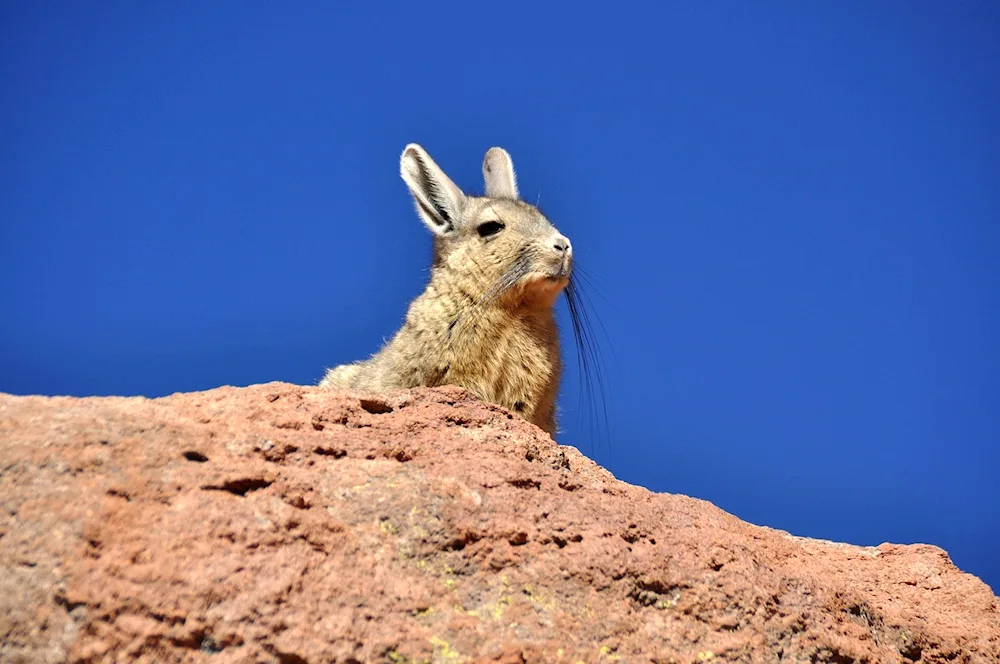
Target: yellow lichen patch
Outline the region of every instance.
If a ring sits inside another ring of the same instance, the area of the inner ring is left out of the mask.
[[[371,479],[368,479],[365,483],[357,485],[352,486],[350,490],[352,492],[359,492],[370,487],[373,483]]]
[[[601,657],[605,658],[610,661],[618,661],[622,659],[621,655],[616,654],[616,648],[611,648],[603,644],[600,649],[600,653]]]
[[[714,657],[714,653],[711,651],[702,651],[698,653],[697,658],[701,662],[711,661]]]
[[[418,538],[424,538],[429,535],[429,531],[422,524],[433,516],[427,510],[413,504],[408,515],[407,520],[413,535]]]
[[[452,647],[450,643],[440,637],[434,636],[429,639],[434,651],[435,660],[445,662],[458,662],[463,660],[460,654]]]
[[[388,658],[393,662],[397,664],[430,664],[430,659],[413,660],[394,650],[387,654]]]
[[[524,586],[523,591],[525,595],[527,595],[532,604],[537,608],[547,611],[552,611],[555,607],[555,600],[552,599],[540,594],[531,586]]]
[[[417,568],[423,571],[440,577],[441,576],[455,575],[455,571],[451,566],[436,559],[420,558],[413,562]]]
[[[510,596],[503,595],[495,602],[487,605],[490,615],[494,621],[501,621],[505,609],[510,603]]]
[[[396,535],[398,531],[396,527],[388,520],[380,521],[380,529],[384,534],[391,535]]]
[[[425,573],[432,575],[440,580],[448,590],[453,593],[457,592],[455,576],[455,570],[446,564],[441,564],[433,560],[419,559],[414,562],[415,567]]]
[[[488,618],[498,622],[502,619],[505,608],[511,603],[510,596],[503,595],[497,601],[485,603],[481,605],[476,609],[466,609],[463,605],[455,604],[453,608],[456,613],[460,613],[482,619]]]
[[[473,610],[467,609],[463,606],[459,604],[455,604],[453,607],[453,611],[456,613],[467,615],[479,618],[479,613],[477,610]]]

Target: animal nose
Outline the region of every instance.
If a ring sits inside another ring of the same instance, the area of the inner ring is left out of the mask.
[[[553,247],[559,252],[571,252],[571,244],[569,240],[564,236],[560,236],[562,235],[556,237]]]

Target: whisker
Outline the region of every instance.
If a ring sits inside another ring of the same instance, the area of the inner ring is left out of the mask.
[[[488,304],[495,301],[514,286],[528,271],[530,263],[530,258],[526,256],[526,252],[520,255],[514,262],[510,269],[495,282],[495,283],[479,300],[477,304]]]
[[[580,273],[588,275],[594,282],[606,282],[607,278],[593,272],[588,268],[584,265],[577,264],[574,268],[574,270],[579,270]]]
[[[577,290],[593,314],[594,318],[597,322],[603,336],[611,350],[614,362],[618,366],[618,360],[614,346],[611,342],[611,338],[599,315],[597,314],[597,310],[586,289],[580,284]],[[615,307],[612,303],[606,301],[609,306]],[[586,310],[583,311],[586,315]]]
[[[591,442],[596,428],[608,442],[609,456],[613,464],[613,454],[610,443],[610,431],[606,374],[600,347],[594,335],[590,314],[587,310],[588,304],[593,310],[593,306],[579,285],[571,281],[566,290],[567,302],[570,314],[580,371],[579,377],[581,384],[580,399],[586,398],[591,426]],[[600,395],[601,411],[597,410],[595,386]],[[594,316],[604,328],[594,309]]]
[[[574,265],[574,276],[580,277],[581,281],[586,282],[588,288],[593,289],[597,296],[612,308],[621,317],[621,312],[617,308],[615,304],[604,294],[603,290],[598,284],[599,277],[580,265]],[[599,280],[606,281],[604,278]]]

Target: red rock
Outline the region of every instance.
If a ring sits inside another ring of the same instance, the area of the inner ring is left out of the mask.
[[[455,388],[425,389],[380,396],[344,393],[274,383],[161,398],[55,398],[0,395],[0,567],[0,660],[14,662],[474,662],[985,662],[1000,662],[1000,602],[982,581],[957,569],[941,549],[927,545],[860,547],[806,539],[748,524],[703,501],[630,486],[532,426]]]

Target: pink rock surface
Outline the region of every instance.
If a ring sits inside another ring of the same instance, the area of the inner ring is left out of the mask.
[[[1000,658],[1000,600],[978,579],[957,569],[941,549],[928,545],[860,547],[806,539],[745,523],[704,501],[646,490],[617,480],[571,447],[559,446],[539,430],[457,388],[422,389],[385,395],[351,394],[275,383],[156,398],[0,397],[0,658],[5,662],[580,662],[999,662]]]

